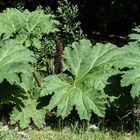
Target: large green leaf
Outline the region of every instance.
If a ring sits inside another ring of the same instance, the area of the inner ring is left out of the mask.
[[[22,14],[22,27],[20,31],[19,32],[18,38],[16,38],[20,41],[23,41],[27,47],[31,45],[32,45],[39,48],[41,45],[41,44],[40,40],[43,34],[49,34],[49,33],[58,31],[58,28],[56,28],[56,24],[57,25],[60,23],[56,20],[54,20],[54,16],[49,14],[44,14],[43,10],[38,10],[31,12],[30,12],[26,10]]]
[[[25,75],[21,75],[22,81],[19,85],[22,89],[25,89],[23,90],[27,93],[32,91],[35,87],[35,80],[33,76],[33,74],[27,75],[28,74]]]
[[[17,85],[13,85],[9,84],[5,79],[1,84],[0,82],[0,104],[7,104],[11,103],[17,105],[23,105],[22,100],[27,98],[26,94],[24,93],[23,89],[22,89]]]
[[[36,60],[33,57],[33,53],[27,49],[15,42],[16,41],[10,40],[12,41],[7,41],[3,43],[1,43],[0,48],[0,82],[1,82],[5,79],[11,83],[12,85],[15,81],[16,82],[18,83],[20,79],[19,78],[18,74],[21,73],[28,74],[33,71],[33,70],[29,64],[29,62],[33,62]]]
[[[121,53],[122,52],[116,64],[116,67],[121,68],[119,69],[126,68],[127,66],[128,70],[126,71],[124,71],[124,73],[122,77],[121,84],[123,86],[127,86],[132,85],[131,93],[132,97],[135,97],[140,95],[140,86],[139,88],[140,80],[140,43],[136,42],[132,42],[134,43],[130,43],[122,48],[120,48]]]
[[[26,99],[28,100],[24,100],[23,102],[24,106],[19,108],[15,107],[10,117],[10,123],[13,124],[19,123],[20,127],[23,129],[28,127],[31,122],[31,118],[33,122],[38,128],[41,128],[44,123],[45,125],[45,110],[43,109],[37,109],[37,104],[38,104],[36,100]]]
[[[20,30],[21,26],[22,15],[20,11],[15,9],[11,9],[7,8],[4,12],[5,13],[1,13],[0,16],[0,35],[4,34],[4,38],[7,39],[14,34],[19,30]]]
[[[117,47],[111,44],[101,44],[99,43],[94,46],[93,47],[89,40],[84,39],[77,42],[72,43],[72,48],[65,48],[64,55],[64,70],[68,70],[72,75],[73,76],[70,76],[66,74],[52,75],[45,78],[44,87],[41,93],[41,97],[42,96],[48,95],[54,93],[50,102],[48,106],[49,110],[51,110],[56,107],[57,107],[57,113],[64,118],[69,114],[73,108],[73,106],[75,106],[78,112],[81,119],[85,119],[89,120],[91,116],[92,111],[93,112],[99,116],[104,117],[105,113],[105,102],[106,96],[104,92],[104,88],[107,83],[107,79],[112,75],[116,73],[116,72],[112,67],[116,59],[119,52],[118,51]]]
[[[131,30],[135,33],[130,34],[129,36],[130,40],[137,41],[139,41],[140,43],[140,26],[137,26],[133,29]]]
[[[47,34],[58,31],[58,28],[55,26],[59,25],[59,22],[56,20],[54,20],[54,16],[50,14],[45,14],[43,11],[43,10],[38,9],[32,12],[30,12],[27,10],[20,12],[19,10],[11,8],[10,10],[9,8],[4,11],[4,12],[0,14],[0,35],[4,34],[3,35],[3,39],[7,39],[11,37],[15,39],[22,44],[23,44],[27,47],[31,46],[31,45],[38,48],[41,47],[41,43],[40,40],[44,34]]]

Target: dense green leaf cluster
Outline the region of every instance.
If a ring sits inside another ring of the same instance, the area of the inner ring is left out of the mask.
[[[93,45],[90,40],[84,39],[79,39],[80,37],[73,37],[76,41],[64,47],[64,52],[61,57],[62,57],[63,70],[60,74],[48,73],[46,72],[48,59],[47,54],[47,47],[43,43],[48,39],[53,38],[55,32],[59,31],[58,26],[61,24],[55,19],[54,15],[44,13],[44,11],[40,9],[30,12],[28,10],[20,11],[16,9],[7,9],[0,14],[0,87],[0,109],[6,104],[11,105],[13,110],[10,114],[10,124],[16,124],[17,122],[22,129],[26,128],[33,122],[40,129],[45,123],[45,119],[46,113],[56,110],[57,112],[57,116],[61,116],[63,119],[70,115],[72,110],[76,110],[81,120],[84,119],[90,121],[92,114],[96,115],[99,117],[105,117],[105,115],[110,103],[122,96],[122,92],[118,93],[117,98],[107,90],[105,90],[107,86],[112,84],[112,81],[109,82],[109,78],[115,75],[120,74],[122,78],[120,82],[122,87],[128,86],[132,86],[131,91],[130,90],[132,98],[139,97],[140,93],[139,82],[140,84],[140,57],[139,28],[133,29],[138,33],[130,35],[130,39],[137,41],[131,42],[123,47],[120,48],[110,43],[105,44],[97,43]],[[42,63],[42,57],[44,60],[43,67],[37,63]],[[53,60],[49,60],[53,68]],[[57,9],[62,14],[63,9]],[[45,105],[42,102],[47,98]],[[55,44],[55,39],[51,41]],[[37,72],[38,67],[42,67],[39,70]],[[62,29],[66,30],[66,26]],[[72,26],[67,26],[70,29]],[[73,30],[69,30],[70,33]],[[63,40],[66,40],[68,36],[67,37]],[[71,35],[75,32],[72,32]]]
[[[36,55],[33,48],[38,48],[42,47],[41,42],[42,37],[51,33],[58,31],[57,27],[60,23],[56,20],[54,20],[54,16],[50,14],[45,14],[43,10],[37,9],[36,11],[30,12],[28,10],[22,11],[22,12],[16,9],[7,9],[0,14],[0,72],[0,107],[6,104],[11,104],[11,106],[15,106],[11,114],[11,125],[19,122],[20,128],[26,128],[31,122],[31,118],[35,125],[39,128],[44,124],[45,118],[45,110],[41,108],[37,109],[38,102],[37,101],[39,97],[39,90],[35,81],[39,77],[32,77],[35,71],[37,60]]]
[[[132,97],[138,97],[140,94],[140,86],[139,88],[140,80],[140,75],[139,77],[140,71],[139,73],[140,67],[140,43],[138,42],[133,42],[129,43],[130,44],[124,46],[124,47],[120,49],[121,53],[121,54],[118,58],[118,62],[116,63],[116,67],[120,68],[121,69],[126,68],[127,66],[128,70],[123,72],[125,73],[122,76],[121,84],[123,87],[126,86],[132,85],[131,93]]]
[[[2,37],[3,39],[7,39],[12,38],[16,40],[21,44],[24,44],[24,46],[28,47],[32,46],[38,48],[42,47],[41,46],[41,40],[43,35],[46,35],[52,32],[54,32],[58,31],[58,28],[55,26],[59,25],[59,23],[58,21],[53,19],[54,17],[53,15],[49,14],[44,14],[43,10],[39,9],[35,11],[31,12],[30,12],[27,10],[26,10],[22,12],[16,9],[7,9],[2,13],[0,15],[0,35],[4,35]]]

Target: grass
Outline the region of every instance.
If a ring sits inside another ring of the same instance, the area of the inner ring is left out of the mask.
[[[95,130],[91,129],[85,130],[80,129],[77,131],[76,127],[70,128],[71,127],[67,127],[61,130],[57,129],[52,129],[49,127],[47,127],[41,130],[31,129],[29,129],[24,131],[20,131],[16,129],[12,130],[7,129],[1,129],[0,132],[0,140],[140,140],[140,135],[137,131],[137,133],[133,133],[119,132],[110,131],[102,130]]]

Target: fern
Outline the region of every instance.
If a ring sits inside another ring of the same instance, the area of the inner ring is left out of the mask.
[[[120,69],[126,68],[127,66],[128,70],[123,72],[125,73],[122,76],[121,84],[123,87],[126,86],[132,85],[131,93],[132,97],[138,97],[140,94],[140,89],[139,85],[140,81],[140,43],[138,42],[132,42],[122,48],[120,48],[121,53],[122,52],[119,59],[118,60],[117,64],[116,62],[116,67],[118,67]]]
[[[57,112],[58,116],[62,116],[62,118],[64,118],[69,115],[74,105],[75,107],[78,112],[81,119],[85,119],[89,120],[91,116],[92,111],[93,112],[99,116],[104,118],[105,112],[106,96],[104,92],[104,87],[105,87],[107,83],[107,79],[112,75],[116,73],[116,72],[112,67],[117,57],[118,53],[118,49],[114,45],[110,44],[101,44],[99,43],[94,46],[90,43],[90,41],[84,39],[77,42],[72,43],[72,48],[65,48],[64,54],[63,59],[64,57],[64,70],[68,70],[71,75],[65,74],[51,75],[45,78],[44,81],[44,86],[42,91],[41,92],[41,96],[49,95],[50,94],[54,93],[52,97],[48,106],[48,109],[51,110],[56,107],[57,107]]]
[[[33,56],[33,53],[25,48],[21,45],[20,45],[16,42],[12,40],[8,41],[7,41],[0,44],[0,84],[5,78],[10,84],[18,83],[20,82],[20,78],[19,78],[18,74],[25,73],[23,74],[28,74],[33,71],[32,67],[29,64],[30,61],[31,63],[35,62],[35,60]]]
[[[33,46],[38,48],[41,47],[41,43],[40,40],[41,40],[43,35],[45,34],[49,34],[49,33],[58,31],[58,28],[55,26],[59,25],[59,22],[56,20],[54,20],[54,16],[50,14],[44,14],[43,10],[41,10],[39,9],[32,12],[30,12],[27,10],[26,10],[22,12],[16,9],[9,9],[9,8],[4,11],[4,12],[0,14],[0,35],[3,35],[3,39],[8,39],[11,37],[27,47]]]

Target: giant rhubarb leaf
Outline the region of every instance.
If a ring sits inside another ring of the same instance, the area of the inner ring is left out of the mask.
[[[11,83],[12,85],[15,82],[19,82],[20,78],[19,80],[18,74],[24,73],[25,74],[29,74],[32,70],[31,65],[29,65],[29,62],[34,62],[33,53],[21,45],[20,45],[14,41],[10,40],[0,44],[0,83],[5,79]]]
[[[132,41],[139,41],[140,43],[140,26],[136,26],[133,30],[132,28],[133,33],[129,35],[129,39]]]
[[[41,97],[42,96],[48,95],[54,93],[52,97],[48,106],[48,109],[51,110],[57,106],[57,110],[58,116],[62,116],[62,118],[64,118],[68,115],[69,115],[74,105],[75,107],[78,112],[81,119],[85,119],[89,120],[91,116],[92,111],[93,112],[99,116],[104,118],[105,112],[105,102],[106,96],[104,92],[104,88],[107,83],[107,79],[116,72],[114,70],[112,67],[116,59],[118,54],[118,50],[117,47],[111,44],[101,44],[99,43],[94,46],[90,43],[90,41],[84,39],[77,42],[72,43],[72,48],[65,48],[64,54],[63,59],[64,57],[64,70],[68,70],[71,74],[66,74],[52,75],[45,78],[44,87],[41,93]]]
[[[122,48],[120,48],[122,53],[121,54],[116,64],[116,67],[121,68],[119,69],[126,68],[127,66],[128,70],[126,71],[124,71],[124,73],[122,77],[121,84],[123,86],[127,86],[132,85],[131,93],[132,97],[135,97],[140,95],[140,85],[139,87],[140,83],[140,43],[138,42],[134,42],[130,43]]]
[[[0,13],[0,37],[3,33],[3,38],[6,39],[7,39],[14,34],[21,28],[21,24],[20,24],[22,21],[22,15],[20,11],[15,9],[11,9],[7,8],[3,13]]]
[[[21,128],[23,129],[28,127],[31,122],[31,119],[38,128],[41,128],[42,125],[45,124],[45,114],[46,114],[44,109],[37,109],[37,104],[39,103],[35,100],[28,99],[23,101],[24,107],[20,107],[20,109],[16,107],[14,109],[12,112],[11,116],[10,117],[10,123],[12,124],[16,124],[18,122]]]
[[[19,36],[18,34],[17,38],[20,42],[24,42],[25,46],[31,46],[31,45],[38,48],[42,46],[41,45],[40,39],[42,38],[43,34],[47,34],[52,33],[58,31],[58,28],[56,26],[60,23],[56,20],[54,20],[54,15],[48,14],[46,15],[43,10],[39,10],[39,9],[32,12],[27,11],[29,10],[25,10],[22,14],[22,20],[21,29],[17,32],[19,32]]]
[[[32,12],[30,12],[27,10],[26,10],[22,12],[16,9],[11,8],[7,8],[7,9],[3,11],[4,12],[0,14],[0,37],[2,34],[2,38],[4,39],[8,39],[11,37],[17,40],[22,44],[23,44],[27,47],[31,46],[31,45],[38,48],[41,47],[41,43],[40,40],[44,34],[47,34],[58,31],[58,28],[55,26],[59,25],[59,23],[58,21],[54,19],[54,15],[49,14],[45,14],[43,10],[39,9],[36,10]]]

